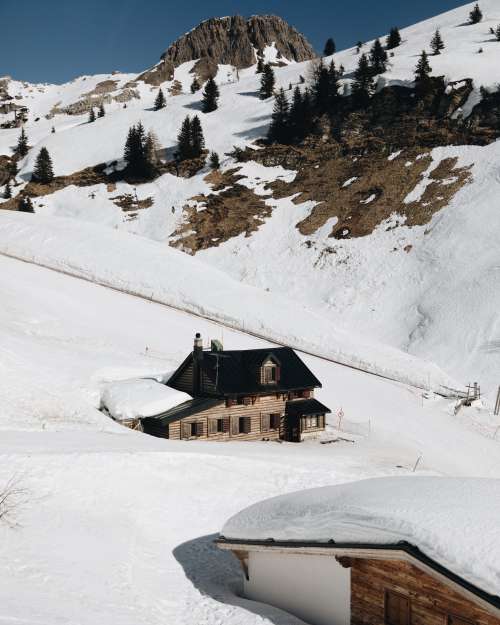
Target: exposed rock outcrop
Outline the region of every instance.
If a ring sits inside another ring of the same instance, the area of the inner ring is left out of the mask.
[[[215,73],[217,64],[228,64],[240,69],[249,67],[256,62],[256,53],[262,52],[264,48],[274,43],[279,55],[285,59],[300,62],[314,58],[315,54],[311,46],[304,36],[279,16],[253,16],[247,19],[237,15],[229,17],[208,19],[181,37],[164,52],[158,65],[138,77],[150,84],[157,85],[166,80],[171,80],[176,67],[188,61],[199,60],[194,70],[202,80]]]

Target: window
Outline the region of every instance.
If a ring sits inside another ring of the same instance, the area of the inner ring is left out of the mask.
[[[208,423],[209,430],[209,434],[213,435],[226,432],[225,431],[224,420],[223,418],[215,418],[213,419],[209,419],[209,425]]]
[[[261,365],[260,370],[260,383],[263,385],[275,385],[279,382],[280,378],[280,367],[273,359],[269,358]]]
[[[466,620],[462,618],[456,616],[450,615],[448,615],[447,620],[447,625],[476,625],[476,623],[472,621]]]
[[[386,625],[410,625],[410,599],[404,595],[391,591],[386,591],[385,596],[385,614],[384,621]]]
[[[203,422],[195,422],[190,424],[191,429],[190,436],[193,437],[198,437],[203,436],[204,430],[204,426]]]
[[[270,429],[274,430],[278,430],[280,427],[281,419],[281,415],[278,413],[274,414],[270,414]]]
[[[304,418],[304,428],[307,429],[315,429],[319,427],[319,421],[320,417],[316,416],[312,416]]]
[[[277,379],[276,374],[276,365],[272,364],[268,365],[263,366],[263,383],[266,384],[272,384],[276,383]]]
[[[250,417],[239,417],[239,433],[250,433],[251,431],[251,422]]]

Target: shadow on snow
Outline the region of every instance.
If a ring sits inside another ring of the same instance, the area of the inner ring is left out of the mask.
[[[243,574],[239,562],[231,553],[219,550],[213,542],[218,536],[214,534],[200,537],[184,543],[174,549],[173,555],[182,567],[186,576],[197,590],[204,596],[209,597],[222,604],[228,605],[242,609],[264,618],[274,625],[306,625],[303,621],[277,608],[243,598]]]

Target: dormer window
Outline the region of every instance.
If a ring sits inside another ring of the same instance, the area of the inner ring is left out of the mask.
[[[270,386],[275,385],[279,382],[280,376],[280,365],[271,358],[268,358],[262,365],[260,369],[260,383],[263,385],[268,385]]]

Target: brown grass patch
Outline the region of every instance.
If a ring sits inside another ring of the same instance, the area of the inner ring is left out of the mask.
[[[171,235],[176,239],[170,244],[192,253],[202,249],[216,247],[226,241],[243,233],[248,237],[264,223],[264,219],[271,215],[271,209],[261,198],[257,196],[249,189],[237,183],[242,178],[236,174],[237,170],[234,169],[226,172],[214,171],[207,175],[206,180],[211,183],[216,194],[202,195],[191,198],[199,204],[196,208],[188,205],[183,208],[185,220],[182,226]]]

